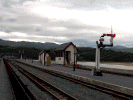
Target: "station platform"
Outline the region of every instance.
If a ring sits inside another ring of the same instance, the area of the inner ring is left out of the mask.
[[[14,97],[11,87],[10,80],[8,79],[8,75],[5,67],[4,64],[3,60],[1,60],[0,65],[0,100],[15,100]]]
[[[105,64],[100,64],[100,67],[103,68],[108,68],[119,69],[128,70],[132,70],[133,72],[133,63],[128,65],[130,65],[131,66],[127,66],[128,64],[128,63],[124,65],[121,64],[123,63],[116,64],[118,63],[114,64],[116,63],[112,64],[107,64],[109,63]],[[85,61],[87,62],[77,62],[78,64],[86,66],[95,66],[95,62],[89,62]]]
[[[20,61],[34,65],[40,66],[42,68],[46,68],[54,70],[56,70],[71,74],[81,76],[92,79],[104,82],[113,84],[124,87],[128,88],[133,89],[133,84],[132,86],[133,82],[133,77],[129,77],[125,76],[115,75],[111,74],[103,73],[103,76],[93,76],[91,71],[87,70],[77,69],[76,68],[74,72],[73,69],[73,68],[68,67],[64,67],[60,65],[55,65],[47,66],[41,65],[39,61],[33,61],[33,64],[31,60],[25,60],[27,61],[23,60],[18,60]]]

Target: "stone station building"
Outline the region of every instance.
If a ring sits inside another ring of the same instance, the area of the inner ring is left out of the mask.
[[[55,63],[58,64],[62,64],[68,66],[66,65],[70,65],[74,64],[74,55],[75,57],[75,62],[77,62],[77,58],[76,54],[78,51],[77,47],[71,42],[66,43],[62,44],[54,51],[56,52]]]

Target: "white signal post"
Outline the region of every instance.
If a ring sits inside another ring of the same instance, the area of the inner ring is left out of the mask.
[[[117,35],[115,34],[103,34],[100,38],[99,40],[100,42],[99,44],[97,40],[96,42],[97,46],[96,47],[96,58],[95,59],[96,63],[96,67],[92,69],[92,75],[97,76],[102,76],[102,74],[100,70],[100,49],[102,49],[107,46],[108,46],[112,47],[113,45],[113,38]],[[110,44],[103,44],[104,38],[103,37],[105,36],[110,36],[111,37],[110,42]],[[110,32],[112,33],[112,31]]]

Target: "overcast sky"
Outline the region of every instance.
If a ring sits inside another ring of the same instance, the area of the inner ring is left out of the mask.
[[[68,42],[72,42],[78,46],[86,46],[95,47],[96,45],[95,41],[99,40],[100,36],[104,33],[111,33],[111,26],[112,24],[113,32],[117,35],[114,39],[114,45],[120,45],[129,47],[133,47],[133,0],[0,0],[0,38],[5,40],[20,41],[26,41],[43,42],[41,43],[50,42],[58,43],[59,44]],[[105,42],[109,41],[109,38],[105,38]]]

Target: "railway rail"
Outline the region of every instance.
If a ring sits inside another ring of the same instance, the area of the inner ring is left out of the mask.
[[[37,67],[33,65],[27,64],[22,62],[18,62],[17,60],[17,62],[30,67],[34,68],[39,70],[50,74],[55,76],[60,77],[64,79],[66,79],[76,83],[81,84],[87,87],[100,91],[114,96],[115,97],[125,100],[133,100],[133,95],[131,95],[119,92],[111,89],[96,85],[88,83],[89,82],[86,82],[72,78],[68,77],[64,75],[59,74],[55,72],[53,72],[43,69]]]
[[[11,83],[14,96],[14,99],[17,100],[38,100],[36,98],[26,86],[21,80],[19,77],[14,71],[8,63],[6,59],[3,59],[4,63],[6,67],[7,72]]]
[[[65,92],[56,87],[49,83],[44,80],[43,80],[38,77],[27,71],[21,67],[13,63],[10,63],[15,67],[23,74],[28,78],[34,83],[42,90],[46,91],[47,92],[51,95],[54,96],[52,97],[58,100],[79,100],[77,99],[74,97],[73,97],[69,94],[68,94]]]

